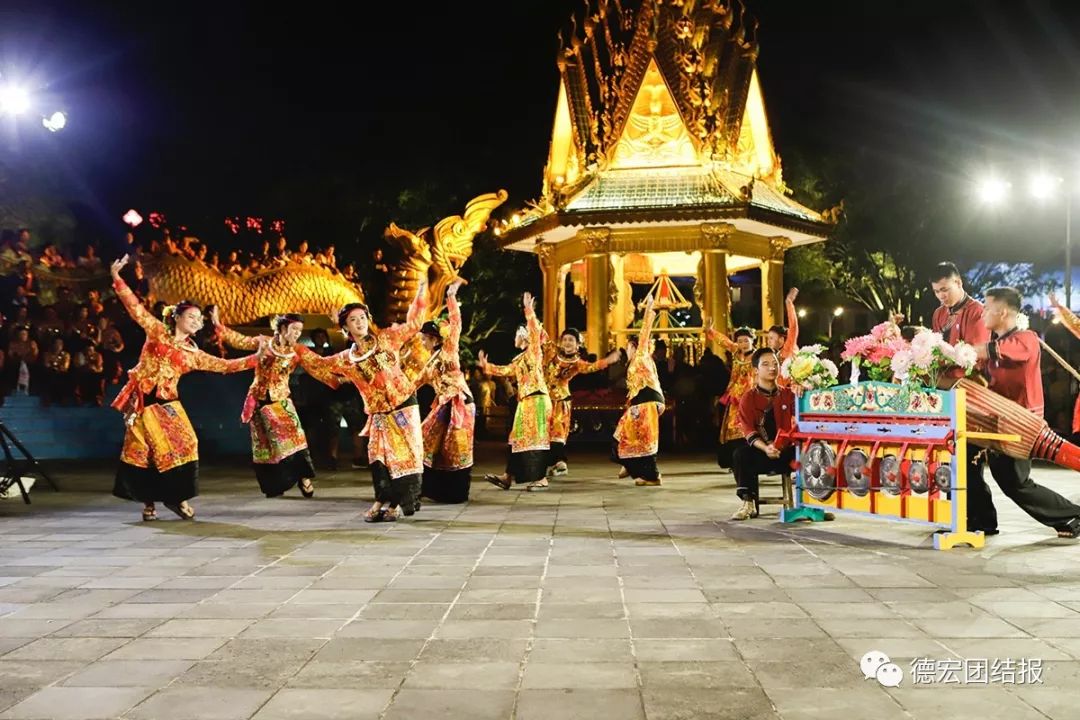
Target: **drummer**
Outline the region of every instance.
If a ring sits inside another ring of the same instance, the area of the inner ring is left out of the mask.
[[[1023,406],[1040,418],[1043,414],[1043,392],[1041,375],[1039,338],[1033,331],[1017,328],[1017,316],[1021,307],[1021,294],[1014,287],[998,287],[987,291],[982,321],[990,336],[988,341],[974,346],[989,375],[989,389]],[[986,462],[995,481],[1005,495],[1036,520],[1056,530],[1059,537],[1076,539],[1080,534],[1080,507],[1052,490],[1038,485],[1030,477],[1032,463],[1030,459],[1016,459],[995,451],[988,451]],[[986,527],[978,528],[989,534],[997,533],[996,511],[988,491],[985,498],[969,496],[968,504],[983,521],[994,520],[988,533]],[[969,489],[975,480],[984,487],[981,461],[974,479],[969,472]]]
[[[751,363],[755,373],[755,385],[741,396],[738,411],[739,430],[745,439],[745,444],[740,442],[733,455],[733,466],[737,487],[737,495],[742,504],[730,519],[739,521],[758,517],[759,475],[766,473],[780,474],[790,472],[794,456],[794,447],[785,442],[781,433],[792,430],[795,399],[791,389],[778,386],[780,362],[777,354],[772,348],[760,348],[752,354]]]

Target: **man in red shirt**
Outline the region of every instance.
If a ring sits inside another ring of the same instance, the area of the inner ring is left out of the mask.
[[[1015,288],[999,287],[987,291],[983,322],[991,334],[989,342],[975,346],[979,359],[985,362],[990,378],[990,389],[1025,407],[1035,415],[1042,416],[1043,404],[1039,338],[1033,331],[1018,329],[1017,316],[1021,306],[1021,295]],[[1055,529],[1060,537],[1075,538],[1080,536],[1080,507],[1052,490],[1038,485],[1030,479],[1031,460],[1020,460],[992,451],[987,453],[987,464],[994,479],[1003,492],[1034,519]],[[988,507],[976,507],[980,518],[997,517],[991,500],[987,495]],[[982,477],[980,464],[978,478]],[[969,506],[974,499],[969,497]]]
[[[984,305],[967,294],[957,266],[951,262],[942,262],[936,266],[930,278],[932,291],[941,304],[932,315],[932,330],[942,334],[946,342],[953,344],[962,341],[975,346],[984,345],[990,341],[990,333],[983,321]],[[997,535],[997,516],[988,487],[982,478],[981,463],[972,461],[968,465],[967,514],[969,531],[981,531],[988,535]],[[941,387],[949,387],[965,374],[961,369],[955,368],[942,373],[942,378],[947,384]]]
[[[755,373],[755,385],[741,397],[738,410],[738,424],[747,444],[740,444],[734,451],[733,464],[738,496],[743,503],[730,519],[744,520],[758,516],[759,475],[763,473],[776,474],[789,472],[794,458],[794,446],[777,443],[777,432],[792,428],[795,400],[792,390],[777,385],[780,364],[776,353],[767,347],[753,352],[751,360]]]
[[[932,315],[932,329],[942,334],[946,342],[953,344],[961,340],[973,345],[984,344],[989,341],[989,333],[982,321],[984,306],[966,293],[957,265],[950,262],[942,262],[936,266],[935,271],[931,276],[931,287],[940,304]]]

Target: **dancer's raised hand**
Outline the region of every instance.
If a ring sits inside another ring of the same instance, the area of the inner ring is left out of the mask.
[[[111,266],[111,274],[114,280],[119,278],[121,270],[126,266],[129,260],[129,255],[125,254],[124,256],[114,261]]]

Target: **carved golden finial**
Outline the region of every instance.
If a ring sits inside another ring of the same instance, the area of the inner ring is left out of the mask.
[[[822,220],[830,224],[836,225],[844,215],[844,202],[842,199],[837,205],[823,211],[821,213]]]
[[[746,202],[750,202],[753,197],[753,191],[755,182],[755,178],[751,177],[747,184],[741,187],[740,190],[741,199]]]

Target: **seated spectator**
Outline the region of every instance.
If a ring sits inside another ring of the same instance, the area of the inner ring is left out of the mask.
[[[101,269],[102,265],[101,259],[97,255],[94,245],[88,244],[84,254],[78,258],[77,265],[79,268],[91,271],[95,271]]]
[[[243,268],[239,260],[239,252],[233,249],[229,254],[228,258],[223,267],[223,272],[227,274],[242,274]]]
[[[62,337],[54,337],[51,343],[50,350],[44,353],[42,360],[44,375],[44,386],[42,396],[43,404],[47,406],[51,404],[65,404],[72,396],[71,378],[70,374],[71,356],[64,348],[64,343]]]
[[[67,326],[65,336],[66,340],[65,345],[70,353],[79,353],[90,343],[98,344],[100,340],[96,323],[89,317],[89,306],[81,305],[76,308],[75,312]]]
[[[4,385],[9,394],[16,389],[21,371],[29,374],[29,370],[37,364],[39,357],[39,347],[36,341],[30,337],[30,328],[26,325],[17,326],[14,337],[9,344],[4,370]]]
[[[99,290],[95,289],[90,289],[87,294],[87,306],[89,310],[89,315],[91,319],[96,321],[97,318],[101,316],[104,311],[104,306],[101,301],[101,294]]]
[[[74,378],[76,383],[78,402],[86,404],[93,404],[99,406],[103,405],[105,380],[104,369],[104,358],[98,350],[98,345],[92,342],[85,347],[83,352],[76,354],[75,359],[76,370]]]
[[[100,339],[100,348],[104,361],[105,378],[111,384],[116,384],[120,381],[122,372],[120,357],[125,348],[123,337],[119,330],[109,317],[102,315],[98,320],[98,335]]]
[[[38,261],[41,266],[51,269],[57,269],[65,267],[65,262],[54,243],[48,243],[43,247],[43,252]]]

